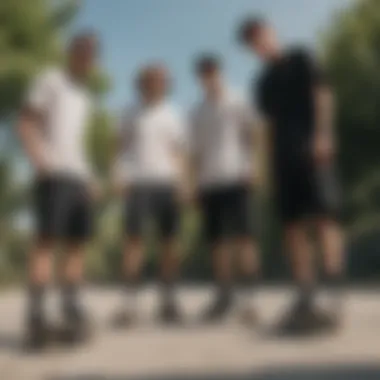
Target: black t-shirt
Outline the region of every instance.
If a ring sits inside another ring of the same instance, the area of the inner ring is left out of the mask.
[[[289,51],[279,59],[266,67],[258,83],[257,97],[259,110],[265,117],[269,119],[274,129],[275,144],[279,152],[299,151],[300,152],[306,149],[306,145],[310,139],[314,123],[314,111],[313,88],[316,84],[325,82],[326,78],[321,69],[307,51],[300,49],[294,49]]]

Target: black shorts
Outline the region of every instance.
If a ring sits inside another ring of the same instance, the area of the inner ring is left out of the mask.
[[[316,216],[325,216],[331,218],[339,218],[340,215],[341,197],[340,189],[336,174],[333,166],[321,170],[316,168],[306,160],[292,165],[283,165],[279,164],[275,172],[275,187],[276,201],[282,222],[289,223]]]
[[[92,205],[86,184],[79,180],[67,177],[48,177],[41,178],[36,181],[34,192],[36,217],[37,221],[37,233],[39,238],[50,239],[59,239],[78,242],[83,242],[90,237],[92,230]]]
[[[252,191],[245,185],[236,184],[236,185],[225,186],[216,188],[211,188],[203,191],[200,198],[203,217],[204,233],[207,240],[212,243],[219,240],[224,239],[245,237],[253,235],[256,231],[253,221],[256,213],[254,208]]]
[[[149,185],[133,186],[126,199],[125,220],[125,231],[128,235],[136,237],[142,237],[146,231],[149,224],[153,223],[161,238],[171,238],[177,235],[180,219],[179,205],[177,199],[177,193],[175,188],[171,186]]]

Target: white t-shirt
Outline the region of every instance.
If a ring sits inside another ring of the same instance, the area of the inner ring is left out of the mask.
[[[252,139],[253,129],[255,125],[253,112],[250,105],[238,94],[229,90],[225,90],[223,96],[217,101],[205,100],[195,107],[191,115],[191,147],[192,153],[197,163],[198,173],[198,184],[202,187],[228,185],[247,180],[254,169]]]
[[[86,180],[91,176],[90,166],[88,163],[85,152],[85,134],[89,121],[91,106],[90,96],[83,86],[71,79],[65,71],[60,69],[48,69],[36,77],[27,93],[26,100],[26,104],[40,113],[42,117],[42,124],[41,135],[43,139],[43,147],[49,172],[56,174],[65,174],[77,177]]]
[[[175,152],[185,148],[186,144],[186,134],[184,122],[174,107],[165,102],[152,106],[147,106],[140,104],[130,107],[125,111],[122,118],[120,130],[121,154],[117,162],[116,174],[120,180],[130,183],[149,184],[175,184],[179,178],[179,167]]]

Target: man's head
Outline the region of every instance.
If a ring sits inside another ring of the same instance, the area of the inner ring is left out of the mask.
[[[85,32],[78,34],[71,40],[68,53],[69,55],[69,63],[70,69],[74,75],[82,79],[84,79],[89,75],[93,68],[98,54],[99,45],[97,37],[93,32]]]
[[[162,64],[158,63],[153,63],[142,67],[138,73],[137,78],[137,87],[139,94],[144,101],[150,102],[154,102],[159,101],[166,97],[170,87],[170,81],[168,71],[166,67]]]
[[[250,17],[241,24],[238,33],[238,38],[239,42],[258,55],[262,59],[267,61],[273,59],[279,54],[280,50],[279,42],[275,31],[267,21],[261,18],[255,17]]]
[[[222,68],[221,60],[214,54],[205,54],[196,59],[195,70],[197,75],[206,94],[211,95],[215,95],[221,90],[222,84],[222,76],[221,72]]]

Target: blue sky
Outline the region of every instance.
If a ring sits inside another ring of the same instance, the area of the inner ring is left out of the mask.
[[[191,70],[191,63],[194,56],[199,52],[210,50],[220,53],[225,59],[226,75],[233,86],[247,92],[250,81],[257,68],[257,63],[237,45],[234,39],[234,32],[237,22],[249,13],[258,13],[268,18],[275,24],[284,43],[306,43],[316,45],[320,34],[329,23],[334,13],[353,2],[353,0],[85,0],[82,11],[74,28],[92,27],[99,31],[103,47],[103,62],[113,81],[113,87],[107,100],[111,108],[116,110],[133,99],[133,77],[137,67],[151,59],[163,61],[169,66],[175,81],[173,96],[175,102],[186,108],[197,98],[198,88]]]

